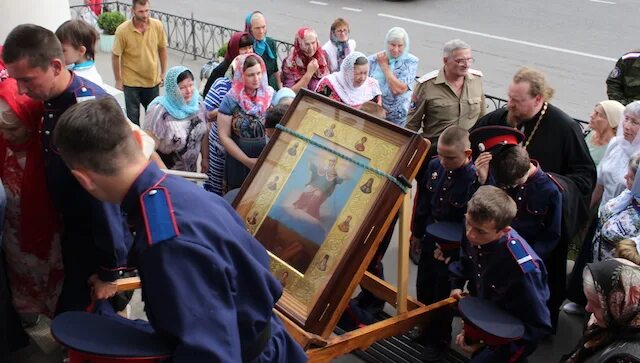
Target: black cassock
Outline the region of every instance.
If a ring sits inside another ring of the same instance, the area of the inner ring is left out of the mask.
[[[569,242],[586,222],[591,195],[596,181],[596,168],[590,155],[579,124],[572,118],[555,106],[548,104],[546,112],[534,132],[540,113],[536,114],[532,119],[523,123],[520,129],[525,135],[525,143],[530,140],[526,148],[531,158],[539,162],[540,166],[556,180],[561,187],[563,196],[562,233],[559,244],[546,260],[549,279],[549,285],[551,296],[548,304],[554,329],[557,325],[559,309],[566,296],[566,261]],[[492,112],[480,118],[473,128],[492,125],[510,126],[507,120],[507,109],[503,108]]]

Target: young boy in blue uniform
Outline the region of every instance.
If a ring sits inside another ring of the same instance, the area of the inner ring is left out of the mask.
[[[487,138],[496,137],[507,134],[520,132],[512,128],[506,128],[490,126],[474,130],[470,135],[473,146],[483,143],[486,151],[482,152],[475,161],[479,182],[483,184],[495,185],[506,191],[516,204],[518,212],[511,225],[529,244],[543,260],[555,249],[560,238],[562,211],[562,196],[559,188],[550,175],[544,172],[535,160],[531,160],[526,150],[520,145],[501,145],[498,150],[487,143]]]
[[[461,245],[459,260],[450,264],[452,297],[461,298],[463,289],[467,282],[470,295],[493,301],[497,306],[521,321],[526,326],[522,338],[499,347],[485,347],[481,345],[466,345],[462,336],[455,339],[463,350],[473,353],[472,362],[513,362],[522,361],[535,350],[541,337],[549,334],[552,330],[549,310],[546,305],[549,295],[544,264],[535,252],[527,243],[510,225],[517,212],[515,202],[502,190],[493,186],[481,186],[468,203],[465,219],[466,233]]]
[[[246,230],[242,221],[228,203],[216,195],[207,192],[186,180],[165,174],[154,164],[147,161],[133,136],[119,107],[113,99],[99,99],[78,104],[69,109],[59,121],[54,137],[63,159],[83,187],[99,200],[120,204],[135,232],[135,240],[129,256],[130,265],[137,267],[143,287],[142,292],[150,325],[160,334],[176,345],[171,362],[304,362],[306,357],[300,346],[291,339],[272,310],[282,293],[282,286],[269,270],[269,261],[266,251]]]
[[[439,138],[437,148],[439,155],[428,163],[423,183],[419,187],[417,205],[412,223],[412,237],[422,241],[422,250],[419,263],[416,284],[418,300],[425,304],[430,304],[448,297],[450,291],[448,277],[447,263],[457,260],[458,248],[439,251],[433,237],[425,233],[428,226],[438,222],[463,222],[467,202],[477,187],[476,169],[471,161],[471,151],[468,132],[461,127],[451,126],[446,129]],[[422,334],[426,349],[423,357],[424,361],[439,361],[448,348],[451,338],[451,324],[453,316],[449,311],[438,314]],[[437,259],[433,256],[436,252],[446,258]],[[460,229],[460,240],[464,231]]]
[[[521,132],[510,127],[494,126],[489,126],[475,129],[470,135],[473,148],[482,143],[485,147],[485,152],[481,153],[475,161],[479,176],[479,182],[497,186],[503,189],[516,202],[518,213],[510,225],[525,239],[547,266],[560,241],[562,217],[562,196],[560,188],[551,175],[545,173],[535,160],[531,160],[527,151],[521,145],[503,144],[493,146],[488,140],[498,140],[509,135],[514,135]],[[557,322],[559,310],[553,307],[553,299],[560,299],[558,292],[563,289],[565,275],[549,274],[548,279],[550,294],[550,301],[549,306],[553,324]]]

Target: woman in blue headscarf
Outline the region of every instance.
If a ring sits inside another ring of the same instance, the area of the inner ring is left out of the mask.
[[[282,84],[277,62],[278,61],[277,48],[274,40],[266,35],[267,33],[267,25],[264,15],[259,11],[252,11],[245,19],[245,31],[249,33],[254,39],[253,48],[254,53],[258,54],[263,60],[266,67],[269,85],[275,90],[282,88]]]
[[[419,58],[409,53],[410,46],[408,33],[402,28],[398,27],[393,27],[387,33],[385,39],[385,50],[369,56],[370,70],[370,76],[378,81],[382,92],[382,104],[387,114],[386,119],[400,126],[404,126],[411,98],[411,89],[416,75]]]
[[[142,128],[155,139],[157,152],[167,167],[171,169],[193,172],[197,172],[197,160],[199,155],[203,156],[203,166],[207,162],[207,152],[202,150],[202,142],[208,129],[206,121],[206,110],[198,91],[195,86],[193,73],[187,68],[183,66],[177,66],[168,70],[164,82],[165,94],[154,99],[150,104],[146,113]]]

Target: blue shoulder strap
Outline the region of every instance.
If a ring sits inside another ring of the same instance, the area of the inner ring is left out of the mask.
[[[517,239],[513,238],[509,238],[507,242],[507,246],[509,250],[513,256],[523,272],[523,273],[527,273],[535,271],[538,267],[533,258],[526,250],[521,241]]]
[[[170,197],[167,190],[162,187],[155,187],[148,190],[141,196],[142,212],[147,234],[148,241],[149,245],[173,238],[180,234],[175,218],[172,207]]]
[[[92,89],[83,84],[80,88],[76,89],[74,93],[76,98],[76,102],[79,103],[84,102],[82,101],[92,100],[96,98],[94,93]]]

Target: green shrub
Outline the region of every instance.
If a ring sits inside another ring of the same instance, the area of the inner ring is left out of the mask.
[[[104,34],[110,35],[114,35],[116,30],[119,25],[126,21],[125,17],[122,13],[118,12],[103,12],[98,18],[97,23],[100,29],[104,30]]]
[[[216,55],[219,57],[225,57],[227,50],[227,44],[223,44],[218,50]]]

